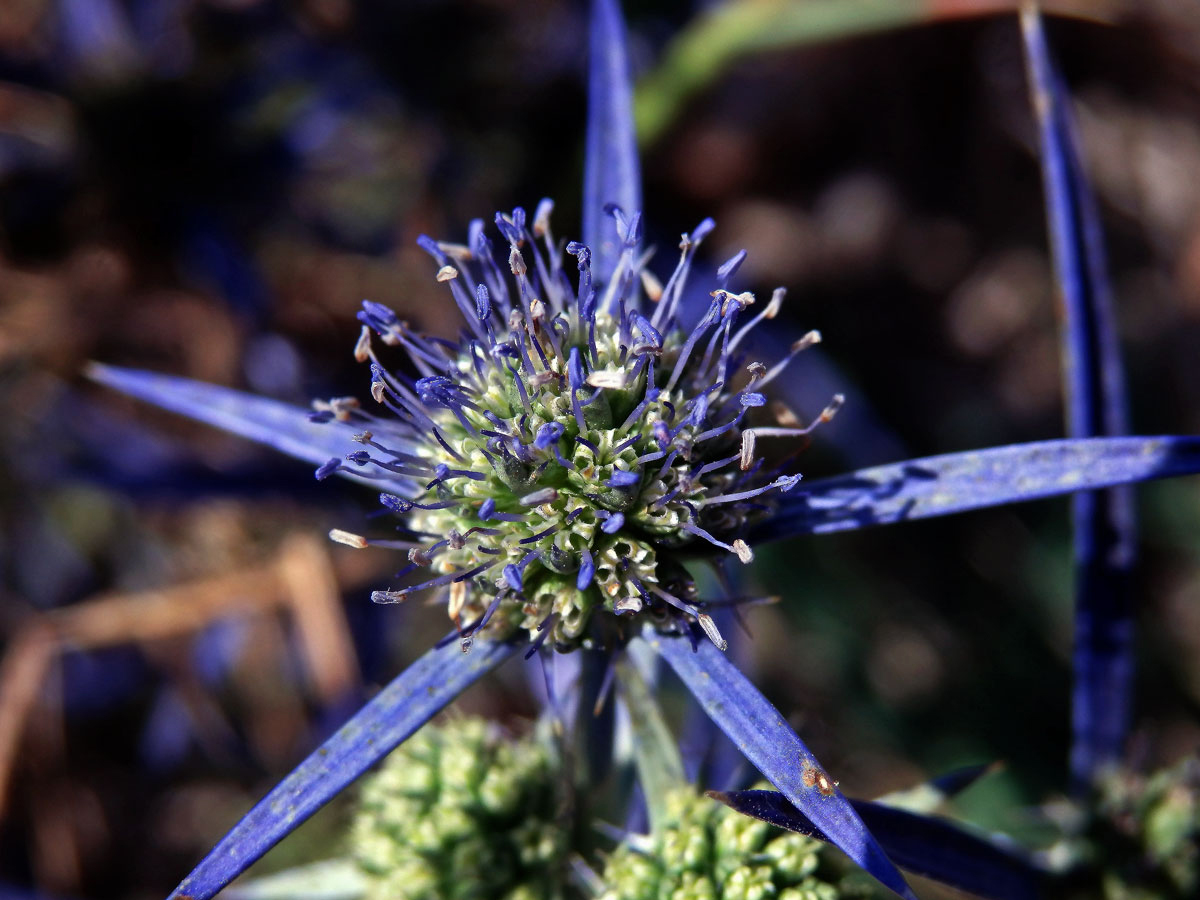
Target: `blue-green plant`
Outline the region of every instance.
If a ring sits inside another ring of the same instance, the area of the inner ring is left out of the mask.
[[[320,480],[335,474],[372,486],[400,533],[380,540],[343,530],[330,536],[356,547],[392,547],[407,553],[414,579],[375,591],[375,602],[396,603],[416,591],[441,591],[455,627],[444,641],[412,664],[250,811],[178,887],[173,897],[210,897],[303,820],[424,724],[468,685],[517,653],[576,651],[608,681],[613,657],[641,642],[667,662],[710,716],[808,824],[896,894],[914,896],[888,853],[919,870],[951,879],[979,854],[932,825],[910,842],[912,822],[876,817],[871,828],[783,717],[723,653],[724,642],[708,611],[720,598],[698,597],[687,565],[727,553],[748,564],[758,541],[903,521],[1200,471],[1200,440],[1188,436],[1120,437],[1118,421],[1074,430],[1071,438],[910,460],[809,483],[763,460],[760,441],[798,439],[835,412],[837,398],[807,426],[765,418],[766,392],[788,363],[744,357],[754,327],[775,316],[783,291],[766,302],[730,287],[744,252],[719,267],[698,322],[685,326],[680,309],[696,248],[715,225],[706,219],[681,238],[679,262],[664,284],[651,275],[642,249],[641,200],[624,28],[615,0],[595,0],[592,14],[582,240],[565,244],[569,266],[550,228],[550,201],[495,217],[501,248],[496,250],[481,221],[470,224],[465,244],[420,240],[466,323],[458,340],[419,335],[381,304],[365,303],[356,355],[370,367],[370,406],[339,398],[308,410],[170,376],[96,365],[90,374],[105,384],[313,462]],[[1081,698],[1128,666],[1127,644],[1106,657],[1096,642],[1081,649]],[[1070,347],[1096,347],[1100,331],[1068,317]],[[1111,753],[1107,728],[1082,723],[1080,746]],[[1091,385],[1113,371],[1111,358],[1102,354],[1084,365]],[[1080,181],[1047,184],[1053,212]],[[1081,507],[1078,522],[1093,535],[1108,519]],[[1082,606],[1090,634],[1110,608]],[[1090,279],[1096,273],[1083,264],[1063,267],[1064,279]],[[386,354],[403,350],[417,376],[406,375]],[[792,355],[819,339],[813,333],[793,344]],[[1081,208],[1076,197],[1066,207],[1077,224]]]

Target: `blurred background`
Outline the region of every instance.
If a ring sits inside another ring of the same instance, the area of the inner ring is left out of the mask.
[[[93,387],[80,374],[90,358],[184,375],[292,401],[365,392],[369,375],[351,359],[361,299],[389,303],[420,328],[449,336],[460,324],[415,236],[463,239],[469,219],[554,196],[556,234],[577,237],[584,114],[585,4],[571,0],[8,0],[0,6],[0,895],[148,898],[165,894],[216,839],[330,729],[446,630],[441,609],[372,607],[367,596],[398,564],[386,554],[343,552],[322,539],[331,526],[356,530],[375,501],[352,484],[315,483],[310,467]],[[748,248],[737,286],[764,294],[784,284],[790,295],[764,360],[811,327],[826,343],[799,358],[781,392],[801,415],[814,416],[837,390],[848,404],[799,461],[809,478],[914,456],[1062,436],[1057,337],[1035,140],[1012,4],[985,0],[734,0],[724,3],[629,2],[649,241],[662,249],[654,265],[669,272],[679,234],[710,214],[719,224],[704,254],[709,266]],[[783,600],[751,611],[738,658],[852,795],[872,796],[966,763],[1005,760],[1007,770],[964,797],[965,813],[991,827],[1027,826],[1018,810],[1065,785],[1071,596],[1067,502],[1051,502],[761,548],[748,585]],[[1200,11],[1183,2],[1050,2],[1049,34],[1076,101],[1085,156],[1103,212],[1137,433],[1200,432]],[[1145,766],[1175,759],[1200,745],[1200,487],[1194,478],[1141,488],[1140,669],[1132,760]],[[512,722],[535,714],[519,663],[465,695],[461,706]],[[267,858],[272,867],[332,853],[337,804]]]

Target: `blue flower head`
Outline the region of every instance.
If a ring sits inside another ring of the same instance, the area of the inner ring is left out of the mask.
[[[551,202],[544,199],[530,222],[522,208],[495,217],[504,248],[496,253],[481,221],[472,223],[466,245],[420,239],[469,326],[457,343],[419,335],[385,306],[368,301],[358,315],[363,324],[355,355],[370,366],[375,414],[353,404],[324,403],[314,418],[354,425],[363,448],[319,466],[318,479],[348,468],[387,485],[379,502],[398,516],[405,540],[381,542],[407,548],[412,583],[371,595],[377,603],[398,602],[423,589],[443,589],[465,649],[476,634],[504,641],[521,631],[558,649],[619,646],[646,622],[665,632],[682,633],[696,622],[717,646],[725,645],[680,559],[699,550],[716,550],[750,563],[752,552],[742,535],[769,515],[778,496],[795,488],[800,476],[775,472],[756,457],[756,437],[805,436],[813,426],[750,425],[766,403],[762,390],[785,370],[789,357],[769,367],[746,355],[746,339],[756,325],[775,316],[785,293],[778,289],[766,304],[725,288],[742,256],[720,269],[705,312],[690,330],[678,324],[693,254],[714,225],[709,219],[681,238],[679,261],[664,287],[645,268],[639,215],[609,207],[622,251],[604,281],[593,276],[593,251],[585,244],[568,242],[565,257],[550,228]],[[399,376],[387,363],[387,347],[401,348],[420,377]],[[334,537],[358,547],[374,542],[337,531]],[[792,355],[819,339],[815,332],[796,342]],[[563,262],[571,256],[575,263],[570,278]]]
[[[119,389],[274,447],[318,466],[317,478],[340,475],[373,486],[400,533],[380,541],[338,530],[331,537],[355,547],[386,546],[408,553],[405,577],[373,598],[390,604],[421,590],[443,590],[455,628],[445,640],[406,669],[246,815],[177,889],[175,897],[210,897],[286,834],[425,723],[471,683],[515,654],[548,646],[605,657],[627,643],[640,642],[666,660],[711,718],[780,793],[736,801],[831,841],[898,895],[913,896],[884,847],[907,867],[930,874],[974,871],[961,887],[996,886],[1012,862],[993,847],[970,849],[943,824],[903,819],[848,799],[783,717],[731,663],[681,561],[697,554],[729,554],[749,563],[752,541],[888,523],[1200,471],[1200,440],[1188,437],[1122,437],[1120,428],[1074,429],[1071,438],[912,460],[799,484],[799,475],[763,464],[758,441],[801,436],[837,411],[838,397],[809,425],[770,415],[769,389],[793,355],[820,339],[814,332],[796,342],[784,360],[760,361],[750,353],[750,332],[780,309],[781,289],[767,301],[729,289],[743,253],[719,268],[696,326],[680,325],[693,255],[714,224],[706,219],[682,238],[678,261],[664,285],[647,269],[624,30],[616,0],[594,0],[591,25],[588,126],[582,240],[561,245],[550,229],[551,202],[496,216],[493,236],[474,221],[463,245],[420,238],[466,324],[458,341],[417,334],[388,307],[366,301],[355,356],[370,367],[370,404],[338,398],[309,413],[277,402],[182,379],[97,365],[92,377]],[[1078,207],[1080,178],[1053,115],[1043,120],[1052,231],[1058,248],[1094,244]],[[1125,651],[1103,656],[1083,644],[1078,710],[1100,709],[1127,687]],[[1061,267],[1065,295],[1086,312],[1097,295],[1096,269],[1077,254]],[[1109,755],[1124,718],[1081,715],[1080,742]],[[1115,371],[1104,352],[1093,360],[1074,349],[1078,370]],[[1107,614],[1093,610],[1084,618],[1105,648]],[[1108,527],[1102,505],[1079,520],[1100,534]],[[929,837],[932,854],[914,853],[912,834]],[[1068,328],[1071,340],[1105,330],[1099,328]],[[1031,52],[1045,56],[1033,17]],[[1058,107],[1038,100],[1042,115]]]

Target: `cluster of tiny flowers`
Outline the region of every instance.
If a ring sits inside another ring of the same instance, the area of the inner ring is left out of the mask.
[[[567,855],[567,831],[558,820],[559,798],[551,786],[558,770],[547,750],[534,740],[505,741],[495,726],[480,719],[465,719],[440,727],[428,726],[390,755],[383,769],[364,783],[359,809],[352,826],[350,843],[356,861],[366,880],[366,900],[488,900],[548,900],[562,895]]]
[[[780,900],[846,900],[850,898],[880,898],[885,894],[867,879],[844,874],[832,867],[819,842],[803,835],[785,831],[740,814],[708,798],[697,795],[691,787],[679,787],[667,797],[668,822],[648,838],[629,838],[610,855],[603,871],[601,900],[758,900],[765,897]]]
[[[388,482],[380,503],[401,517],[401,540],[376,541],[338,530],[331,536],[353,546],[386,545],[408,550],[410,585],[373,593],[375,602],[398,602],[419,589],[442,588],[466,649],[476,633],[506,639],[523,628],[537,646],[548,639],[559,650],[618,642],[637,618],[671,631],[697,622],[719,647],[723,642],[679,559],[699,548],[727,551],[746,563],[753,555],[742,537],[748,524],[768,513],[775,494],[793,489],[800,476],[770,470],[755,453],[758,438],[803,435],[834,414],[839,397],[807,428],[760,393],[796,354],[821,338],[813,331],[795,343],[788,357],[770,367],[744,356],[743,341],[756,325],[775,316],[784,297],[781,288],[745,322],[756,297],[723,289],[745,256],[742,252],[722,266],[699,321],[687,330],[679,324],[694,250],[714,225],[709,219],[681,239],[679,261],[665,286],[650,273],[640,249],[641,217],[612,210],[623,247],[617,267],[605,284],[593,280],[590,248],[574,242],[564,245],[577,270],[573,285],[549,227],[550,201],[542,201],[531,223],[521,208],[494,220],[508,247],[500,266],[481,221],[472,222],[466,246],[419,239],[468,324],[458,342],[422,336],[380,303],[365,302],[356,357],[371,366],[371,392],[378,415],[347,399],[318,404],[313,418],[355,423],[363,449],[319,467],[319,479],[341,470]],[[378,343],[405,350],[414,374],[387,367],[376,353]]]
[[[1067,870],[1067,896],[1108,900],[1184,900],[1200,896],[1200,758],[1192,757],[1173,767],[1147,775],[1118,767],[1102,774],[1094,786],[1093,794],[1086,806],[1068,811],[1064,825],[1072,835],[1047,853],[1053,868]]]

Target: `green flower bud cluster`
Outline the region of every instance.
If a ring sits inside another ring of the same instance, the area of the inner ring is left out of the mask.
[[[1100,778],[1076,836],[1066,846],[1066,852],[1079,862],[1069,878],[1076,897],[1103,898],[1107,900],[1186,900],[1200,896],[1200,758],[1191,758],[1178,765],[1146,776],[1124,768],[1114,769]]]
[[[650,837],[647,847],[627,842],[616,849],[607,860],[602,877],[605,887],[600,900],[840,900],[881,896],[866,881],[843,877],[818,841],[742,815],[713,800],[696,794],[690,787],[674,790],[667,799],[667,825]]]
[[[463,719],[438,727],[425,727],[390,756],[380,772],[364,782],[359,810],[351,828],[351,848],[367,883],[366,900],[545,900],[562,896],[569,830],[557,821],[559,792],[554,789],[558,767],[549,751],[535,740],[506,740],[495,725],[480,719]]]

